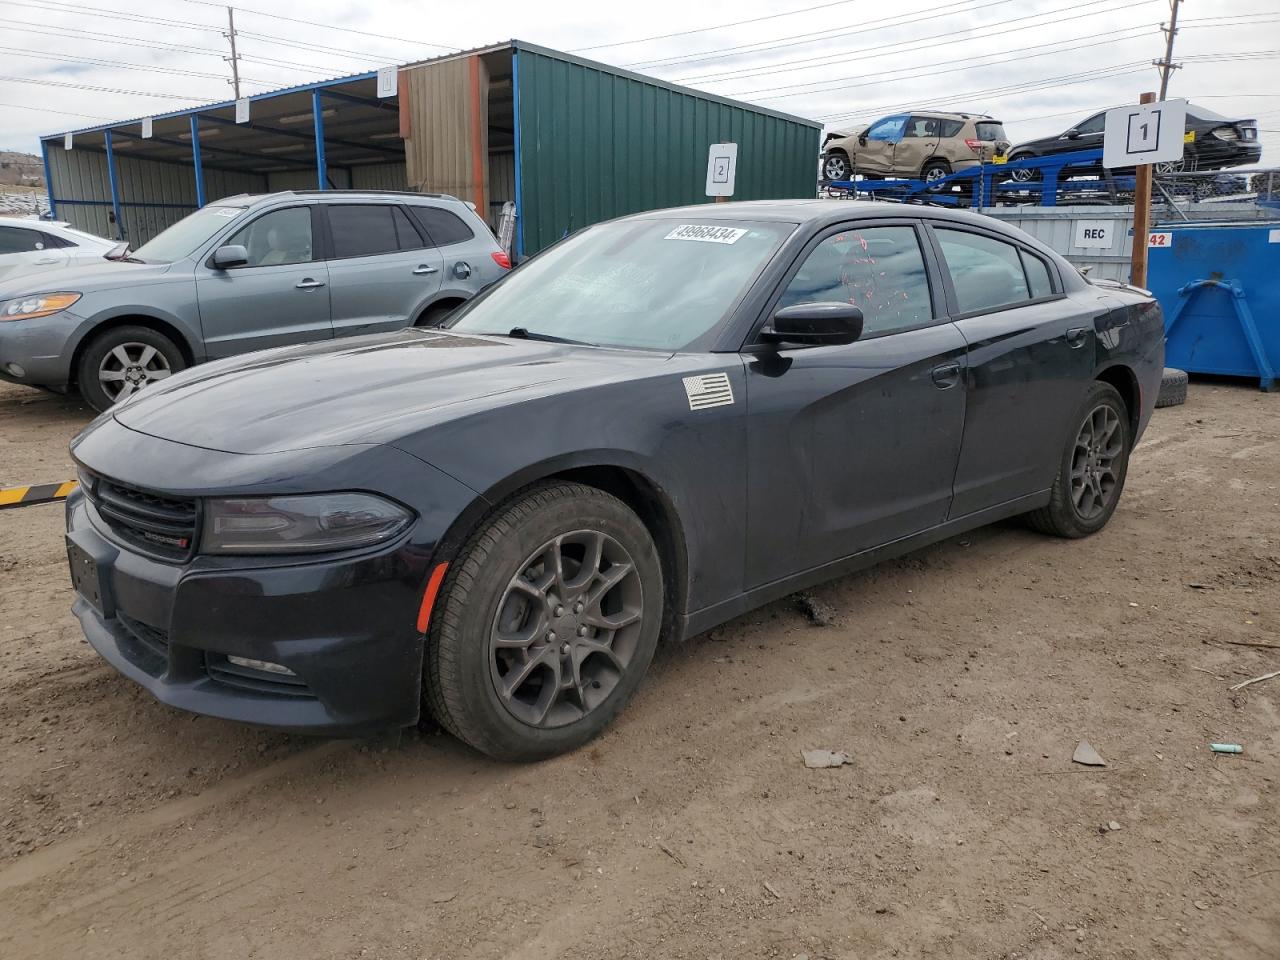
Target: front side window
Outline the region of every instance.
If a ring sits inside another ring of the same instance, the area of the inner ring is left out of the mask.
[[[796,225],[791,223],[690,218],[686,219],[647,219],[618,221],[589,227],[548,249],[457,310],[448,326],[459,332],[565,340],[602,346],[629,347],[675,351],[707,346],[724,326],[736,304]]]
[[[26,229],[0,226],[0,254],[7,254],[38,251],[44,248],[43,236],[40,232]]]
[[[253,267],[304,263],[313,260],[311,212],[309,207],[294,207],[270,212],[251,222],[227,241],[227,245],[243,245],[249,253],[246,266]]]
[[[1017,246],[982,235],[950,229],[935,229],[954,286],[959,313],[968,313],[990,311],[1028,300],[1031,296]]]
[[[892,142],[896,142],[902,139],[907,120],[906,116],[896,116],[879,120],[869,128],[866,135],[868,140]]]
[[[932,303],[925,264],[914,227],[908,226],[885,226],[846,230],[822,240],[808,256],[784,292],[779,307],[802,303],[836,301],[854,304],[862,310],[864,318],[864,336],[891,333],[928,324],[933,318]]]

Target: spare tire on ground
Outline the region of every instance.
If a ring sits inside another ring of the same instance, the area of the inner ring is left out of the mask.
[[[1189,375],[1184,371],[1172,368],[1164,368],[1161,384],[1155,406],[1159,408],[1180,405],[1186,401]]]

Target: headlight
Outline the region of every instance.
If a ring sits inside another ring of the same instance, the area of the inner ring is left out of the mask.
[[[45,294],[16,298],[0,302],[0,321],[24,320],[47,316],[68,308],[81,298],[81,293],[67,292]]]
[[[333,551],[370,546],[392,539],[408,527],[415,517],[407,508],[376,495],[361,493],[334,493],[327,494],[208,500],[206,506],[201,552],[217,554],[285,554]]]

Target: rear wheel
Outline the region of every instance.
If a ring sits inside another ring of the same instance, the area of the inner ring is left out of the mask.
[[[923,180],[927,183],[932,183],[942,178],[951,174],[952,169],[948,161],[940,159],[934,159],[925,163],[921,175]]]
[[[1101,529],[1109,520],[1115,509],[1124,486],[1131,445],[1128,411],[1118,391],[1109,384],[1094,381],[1077,413],[1071,438],[1066,445],[1052,489],[1049,504],[1027,515],[1028,523],[1042,532],[1068,538],[1084,537]]]
[[[138,326],[120,326],[108,330],[94,337],[81,355],[77,370],[77,382],[80,393],[95,410],[102,411],[136,392],[185,368],[187,364],[181,351],[170,338],[150,328]]]
[[[1010,176],[1013,181],[1021,183],[1028,183],[1039,179],[1040,171],[1033,169],[1014,169],[1010,171]],[[1010,162],[1033,159],[1033,155],[1024,153],[1011,156],[1009,159]]]
[[[580,484],[557,482],[538,485],[510,500],[469,540],[448,572],[429,627],[424,672],[426,706],[446,730],[480,751],[500,760],[533,761],[575,749],[597,736],[624,707],[642,680],[657,646],[663,607],[661,566],[652,539],[642,522],[625,504],[600,490]]]

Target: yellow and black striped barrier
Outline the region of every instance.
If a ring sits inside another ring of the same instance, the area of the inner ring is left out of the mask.
[[[61,501],[65,499],[78,485],[77,481],[5,488],[0,488],[0,510],[11,508]]]

